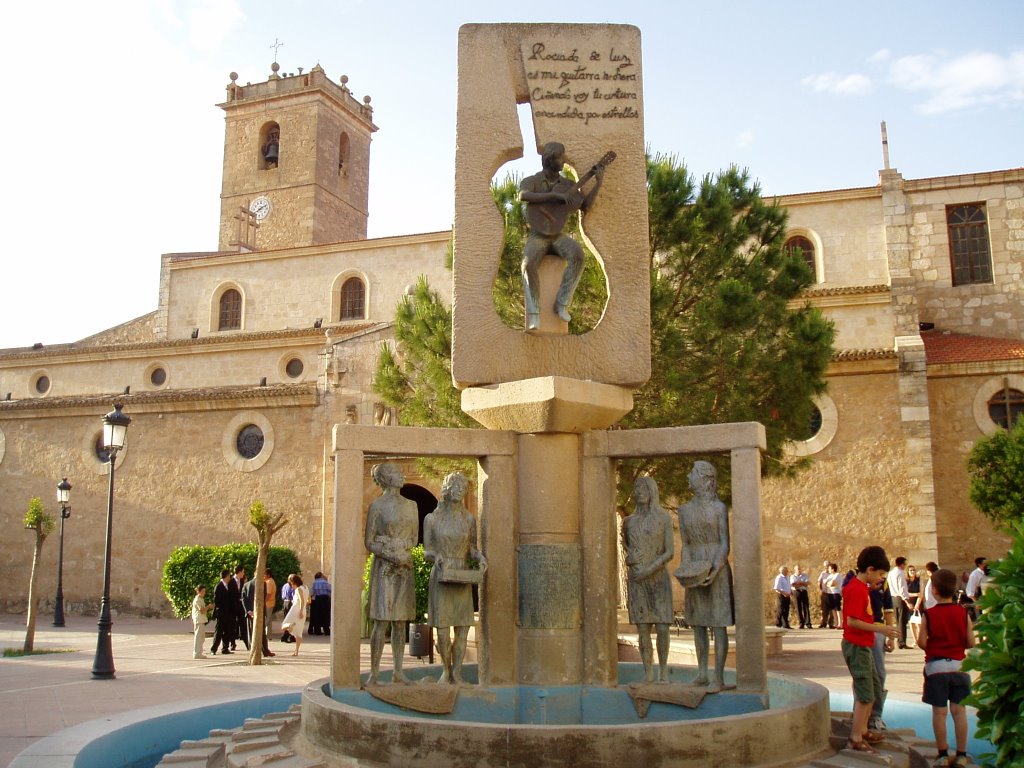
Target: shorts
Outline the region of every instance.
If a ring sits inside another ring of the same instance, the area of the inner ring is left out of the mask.
[[[922,701],[934,707],[943,708],[950,702],[958,704],[971,693],[971,678],[966,672],[947,672],[925,676],[925,680]]]
[[[872,703],[883,694],[883,685],[874,663],[871,647],[859,646],[844,639],[842,643],[842,652],[853,681],[853,693],[856,701],[862,703]]]
[[[827,595],[829,608],[831,610],[841,610],[842,602],[842,595],[838,593],[831,593]]]

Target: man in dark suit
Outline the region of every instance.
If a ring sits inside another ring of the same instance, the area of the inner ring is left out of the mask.
[[[244,583],[241,592],[241,600],[246,615],[247,627],[251,636],[256,630],[254,629],[255,611],[255,603],[257,590],[255,577]],[[264,619],[264,631],[261,632],[262,644],[262,653],[264,657],[272,657],[276,655],[270,650],[266,631],[265,630],[267,617],[265,614]],[[260,584],[260,597],[263,597],[264,584]]]
[[[229,583],[233,581],[230,570],[224,569],[221,573],[221,579],[216,585],[214,597],[216,628],[211,653],[215,655],[219,646],[222,654],[230,654],[229,646],[232,642],[236,620],[236,615],[230,593]]]
[[[245,582],[245,568],[239,564],[235,569],[235,574],[228,585],[233,603],[235,620],[235,630],[232,638],[231,649],[236,651],[236,640],[240,637],[248,651],[250,647],[249,636],[247,623],[246,612],[241,599],[241,590]]]

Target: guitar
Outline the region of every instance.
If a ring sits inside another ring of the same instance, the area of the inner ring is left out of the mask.
[[[555,202],[531,203],[527,204],[526,219],[530,229],[546,236],[555,236],[561,232],[569,216],[581,209],[585,196],[580,192],[583,185],[591,179],[599,170],[603,170],[615,160],[617,155],[614,151],[609,151],[585,174],[577,181],[562,176],[550,191],[569,195],[568,201],[564,204]]]

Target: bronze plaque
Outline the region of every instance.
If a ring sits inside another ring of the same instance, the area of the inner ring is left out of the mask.
[[[553,544],[549,545],[522,545],[517,548],[518,562],[519,626],[532,629],[573,629],[581,627],[581,551],[578,545]]]

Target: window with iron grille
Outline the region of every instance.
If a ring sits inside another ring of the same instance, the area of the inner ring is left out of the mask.
[[[981,203],[949,205],[946,210],[950,249],[952,281],[953,286],[992,282],[992,271],[985,204]]]
[[[989,415],[993,422],[1005,429],[1010,429],[1024,413],[1024,393],[1016,389],[1012,389],[1005,383],[1003,389],[990,398],[987,403]]]
[[[345,281],[341,289],[341,307],[340,320],[362,319],[365,317],[365,288],[361,278],[353,277]]]
[[[809,268],[812,274],[817,279],[814,245],[808,238],[801,236],[794,236],[786,240],[785,244],[785,248],[800,251],[805,262]]]
[[[220,297],[218,330],[235,330],[241,328],[242,308],[242,300],[240,292],[235,289],[228,289]]]

